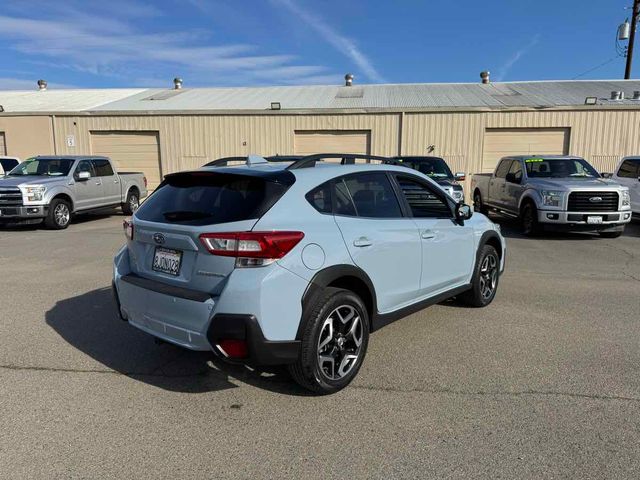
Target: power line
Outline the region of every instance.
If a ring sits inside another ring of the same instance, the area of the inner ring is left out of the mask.
[[[616,55],[608,60],[577,75],[573,77],[572,78],[572,79],[576,79],[588,74],[610,63],[619,58],[623,58],[619,55]]]

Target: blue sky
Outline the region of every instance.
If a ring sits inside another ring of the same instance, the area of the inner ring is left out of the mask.
[[[33,88],[38,77],[47,79],[51,87],[111,87],[170,86],[174,76],[181,76],[186,86],[211,86],[314,84],[341,84],[345,72],[355,73],[356,83],[450,82],[477,82],[482,69],[490,69],[494,81],[570,79],[612,58],[611,62],[579,78],[623,78],[624,59],[615,57],[614,39],[617,26],[629,13],[624,8],[632,0],[537,0],[528,2],[508,0],[325,0],[105,0],[59,0],[35,3],[22,0],[0,0],[0,89]],[[640,63],[635,72],[640,76]]]

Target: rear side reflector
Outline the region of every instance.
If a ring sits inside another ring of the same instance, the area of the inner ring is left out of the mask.
[[[261,259],[276,260],[282,258],[298,244],[304,237],[304,232],[286,231],[277,231],[273,232],[250,232],[206,233],[200,235],[200,240],[208,251],[213,255],[233,257],[247,259]],[[265,262],[258,262],[252,265],[250,261],[246,266],[262,266]]]
[[[128,219],[123,220],[123,227],[125,235],[128,240],[133,240],[134,230],[134,228],[133,223],[131,218],[126,218]]]
[[[246,358],[248,355],[248,351],[247,344],[245,340],[232,339],[225,339],[220,341],[218,345],[221,350],[230,358]]]

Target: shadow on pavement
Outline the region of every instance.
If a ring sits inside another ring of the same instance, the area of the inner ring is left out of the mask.
[[[232,379],[270,391],[291,395],[308,395],[307,391],[297,386],[284,368],[275,368],[268,371],[256,371],[244,366],[230,365],[220,361],[210,352],[195,352],[166,343],[158,344],[153,337],[140,331],[119,319],[110,288],[103,288],[60,301],[45,315],[46,323],[71,345],[88,355],[108,368],[134,379],[170,391],[196,393],[216,391],[237,387]]]
[[[533,238],[539,240],[596,240],[604,238],[595,233],[575,232],[563,232],[545,231],[540,233],[534,237],[528,237],[522,234],[522,229],[518,220],[493,212],[488,216],[493,222],[498,223],[501,227],[503,236],[507,238]],[[627,236],[636,237],[640,236],[640,223],[636,221],[627,225],[622,236]]]

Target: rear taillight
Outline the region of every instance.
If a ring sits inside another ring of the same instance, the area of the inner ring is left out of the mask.
[[[134,232],[134,228],[133,224],[132,219],[128,218],[123,221],[123,227],[125,235],[128,240],[133,240]]]
[[[143,178],[145,189],[147,188],[148,184],[147,185],[147,180],[146,176],[143,176]]]
[[[243,267],[263,266],[283,257],[297,245],[304,237],[304,232],[286,231],[276,231],[274,232],[251,232],[209,233],[201,234],[200,239],[207,250],[213,255],[237,257],[236,266]]]

